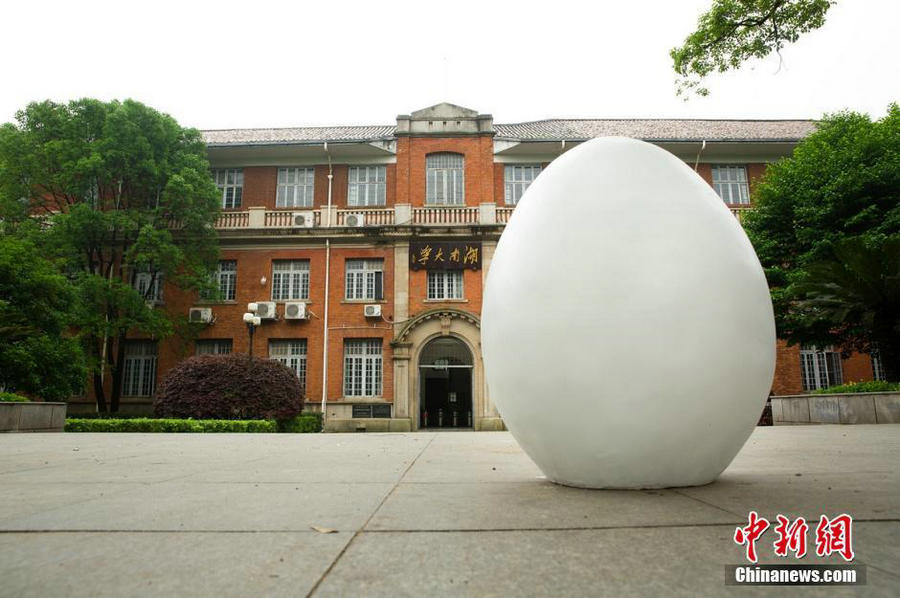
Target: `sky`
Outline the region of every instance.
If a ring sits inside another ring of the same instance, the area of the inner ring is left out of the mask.
[[[34,2],[4,2],[0,8],[0,54],[3,58],[4,85],[0,89],[0,122],[7,122],[31,100],[65,101],[87,96],[106,100],[133,98],[174,116],[182,125],[205,129],[370,124],[394,124],[397,115],[446,101],[491,114],[499,124],[551,118],[816,118],[845,108],[882,117],[891,102],[900,101],[900,0],[841,0],[829,11],[825,26],[804,36],[777,56],[747,64],[737,72],[709,78],[710,97],[677,98],[669,50],[683,42],[712,0],[602,0],[405,2],[388,0],[303,2],[98,1]]]

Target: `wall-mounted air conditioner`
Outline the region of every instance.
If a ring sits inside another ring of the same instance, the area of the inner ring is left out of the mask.
[[[310,211],[306,211],[302,212],[294,212],[292,218],[292,223],[294,227],[303,227],[308,228],[314,226],[314,212]]]
[[[286,302],[284,309],[284,319],[288,319],[303,320],[307,319],[306,306],[306,302]]]
[[[267,301],[263,302],[257,302],[258,309],[256,315],[262,319],[276,319],[277,316],[276,311],[276,303],[273,301]]]
[[[189,321],[192,323],[211,323],[213,318],[212,308],[207,307],[195,307],[189,309]]]
[[[346,213],[344,216],[344,222],[345,226],[350,227],[361,227],[365,226],[365,214],[359,213]]]
[[[365,317],[381,317],[382,313],[382,306],[379,304],[368,304],[364,306],[364,313]]]

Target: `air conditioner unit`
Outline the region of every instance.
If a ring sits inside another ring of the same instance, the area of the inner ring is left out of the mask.
[[[211,323],[213,315],[211,307],[194,307],[189,310],[189,321],[192,323]]]
[[[365,226],[365,214],[359,213],[346,213],[344,216],[344,222],[345,226],[350,227],[361,227]]]
[[[382,313],[382,306],[379,304],[368,304],[364,306],[364,313],[365,317],[381,317]]]
[[[294,212],[292,218],[292,222],[294,227],[304,227],[308,228],[314,226],[314,212],[310,211],[306,211],[302,212]]]
[[[307,318],[306,311],[306,302],[286,302],[284,310],[284,319],[291,319],[304,320]]]
[[[256,315],[262,319],[274,319],[277,317],[276,310],[276,303],[272,301],[265,302],[257,302],[258,309]]]

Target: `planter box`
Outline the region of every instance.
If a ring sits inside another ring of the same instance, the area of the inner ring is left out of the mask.
[[[774,425],[830,423],[835,424],[877,424],[900,423],[900,392],[889,392],[833,394],[792,395],[772,398]]]
[[[63,432],[66,416],[66,403],[48,402],[0,402],[0,433],[5,432]]]

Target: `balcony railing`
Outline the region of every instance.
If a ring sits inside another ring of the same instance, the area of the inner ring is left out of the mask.
[[[457,226],[505,223],[512,208],[495,208],[494,204],[483,204],[477,207],[464,206],[454,207],[413,207],[408,204],[400,204],[390,208],[364,208],[352,209],[322,208],[318,209],[270,210],[263,207],[251,207],[244,211],[229,211],[221,213],[216,223],[216,228],[225,230],[244,229],[298,228],[342,227],[346,228],[403,225],[444,225]]]
[[[224,230],[247,229],[301,228],[340,227],[346,228],[403,225],[433,226],[504,225],[509,221],[515,206],[497,206],[493,204],[482,204],[476,207],[467,206],[451,207],[413,207],[408,204],[399,204],[391,208],[330,209],[326,208],[311,210],[271,210],[253,207],[245,211],[231,211],[221,213],[215,227]],[[740,222],[750,207],[729,206],[731,212]]]
[[[733,207],[729,207],[731,212],[738,220],[742,224],[744,215],[750,210],[750,206],[742,207]]]

